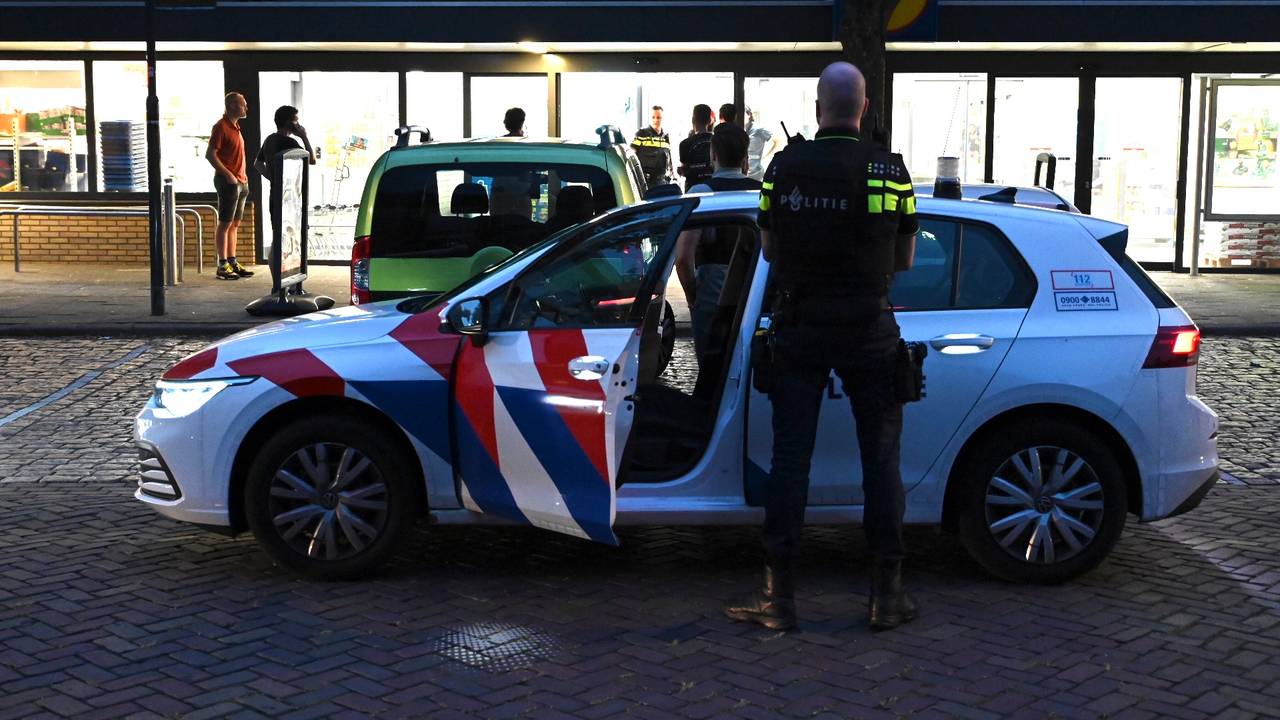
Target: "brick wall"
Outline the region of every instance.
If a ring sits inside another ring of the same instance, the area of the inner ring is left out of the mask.
[[[82,262],[145,265],[149,263],[148,242],[149,224],[146,216],[107,217],[85,216],[62,217],[54,216],[20,216],[21,253],[24,262]],[[254,254],[254,205],[249,202],[238,234],[237,254],[242,263],[252,261]],[[199,210],[202,218],[205,262],[210,268],[215,259],[214,232],[216,220],[213,210]],[[197,224],[189,212],[182,212],[180,216],[186,224],[185,260],[188,267],[195,268]],[[0,262],[12,262],[13,252],[11,215],[0,218]]]

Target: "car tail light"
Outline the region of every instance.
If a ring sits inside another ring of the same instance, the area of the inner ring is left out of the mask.
[[[1159,327],[1143,367],[1148,368],[1164,368],[1187,367],[1197,364],[1201,339],[1201,333],[1195,325],[1170,327]]]
[[[371,236],[357,237],[352,249],[351,264],[351,305],[358,305],[371,301],[369,272],[370,268],[371,246]]]

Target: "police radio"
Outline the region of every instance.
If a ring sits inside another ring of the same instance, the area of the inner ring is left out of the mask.
[[[798,133],[791,135],[788,131],[784,122],[780,122],[784,136],[786,136],[788,145],[796,143],[805,142],[806,138],[802,134]]]

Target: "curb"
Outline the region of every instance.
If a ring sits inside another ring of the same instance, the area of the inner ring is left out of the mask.
[[[125,323],[34,325],[0,325],[0,337],[16,338],[25,337],[185,337],[202,338],[221,337],[256,327],[264,323],[253,322],[241,323],[200,323],[137,322]]]
[[[1207,337],[1275,337],[1280,336],[1280,324],[1269,324],[1237,325],[1200,327],[1202,336]]]

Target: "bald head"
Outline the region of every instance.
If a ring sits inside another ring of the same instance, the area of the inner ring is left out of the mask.
[[[867,105],[865,79],[857,67],[847,62],[836,62],[827,66],[820,75],[817,91],[817,111],[820,128],[837,127],[849,127],[858,128]]]

